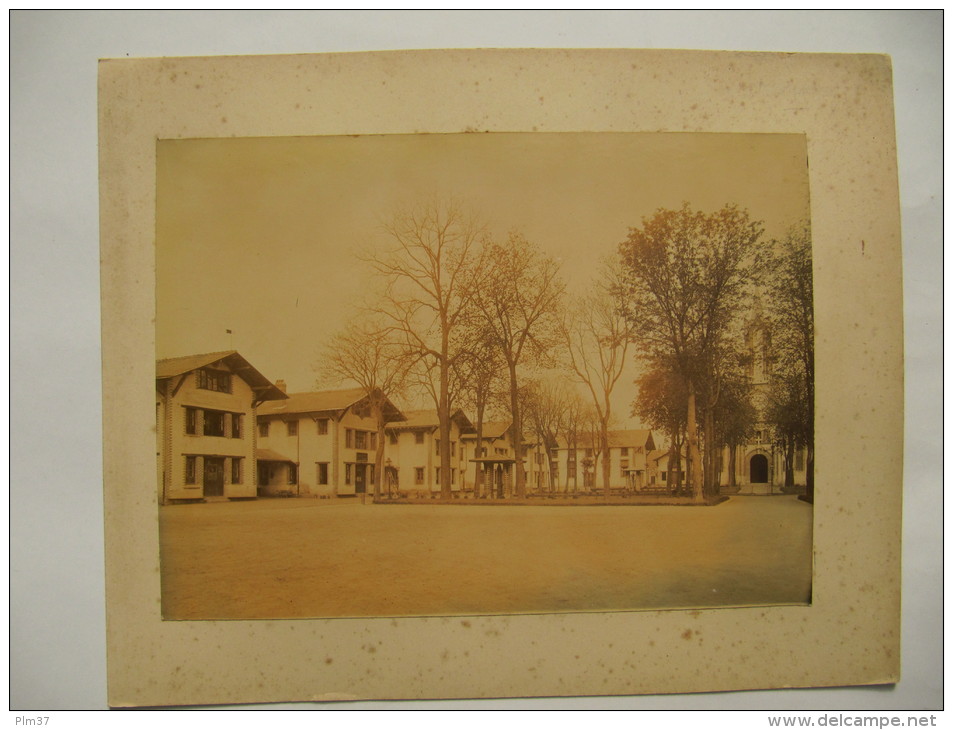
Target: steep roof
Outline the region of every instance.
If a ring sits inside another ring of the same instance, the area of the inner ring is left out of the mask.
[[[437,428],[439,425],[439,419],[436,409],[423,410],[404,411],[405,420],[392,424],[387,428],[404,430],[426,428]],[[462,410],[458,410],[451,415],[451,419],[456,421],[461,432],[473,431],[473,426]]]
[[[609,448],[614,448],[638,446],[646,447],[649,451],[655,448],[654,440],[650,429],[634,429],[632,430],[616,430],[608,432]],[[577,437],[576,448],[592,448],[593,440],[591,434],[581,434]],[[566,437],[559,437],[558,442],[558,448],[568,448],[568,443]]]
[[[648,455],[648,459],[653,461],[657,461],[664,457],[668,456],[669,452],[666,448],[666,450],[652,450]]]
[[[361,388],[329,390],[288,394],[287,400],[281,402],[263,404],[258,411],[258,416],[293,414],[318,413],[331,413],[345,410],[362,402],[367,398],[365,390]],[[390,401],[386,399],[384,410],[386,420],[402,420],[403,416],[400,412]]]
[[[482,423],[482,439],[495,439],[504,436],[511,426],[512,421],[491,421]],[[470,438],[475,437],[477,426],[473,425],[473,432],[469,434]]]
[[[212,365],[222,363],[246,382],[256,394],[258,400],[268,401],[284,399],[288,397],[235,350],[224,351],[157,360],[156,365],[156,380],[164,380]]]

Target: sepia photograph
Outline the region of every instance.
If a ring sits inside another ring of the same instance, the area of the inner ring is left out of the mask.
[[[467,133],[157,139],[155,149],[156,473],[163,620],[351,618],[607,612],[812,604],[815,496],[814,437],[814,289],[807,136],[793,133]]]
[[[637,51],[446,51],[225,58],[112,59],[100,64],[105,536],[110,705],[633,695],[892,683],[898,677],[902,375],[898,224],[889,59],[878,56]]]

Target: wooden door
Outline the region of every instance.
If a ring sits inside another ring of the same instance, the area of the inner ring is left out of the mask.
[[[203,490],[204,496],[224,496],[224,458],[205,457],[204,477],[203,482]]]

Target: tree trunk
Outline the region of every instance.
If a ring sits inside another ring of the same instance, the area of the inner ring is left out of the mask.
[[[687,455],[691,494],[696,502],[703,502],[701,463],[698,441],[696,406],[696,397],[693,382],[689,378],[688,383],[687,428]]]
[[[728,482],[730,487],[734,490],[738,487],[738,444],[731,444],[729,447]]]
[[[449,378],[449,373],[445,363],[441,363],[440,374],[440,387],[438,416],[440,445],[440,475],[439,482],[441,498],[447,500],[452,499],[451,484],[450,429]]]
[[[677,451],[678,447],[677,438],[673,433],[671,440],[667,463],[667,475],[666,479],[667,487],[674,493],[677,491],[678,485],[676,481],[676,475]]]
[[[789,438],[785,446],[784,461],[785,459],[785,479],[784,483],[785,487],[790,489],[794,487],[794,467],[795,445],[793,438]]]
[[[608,424],[603,420],[600,431],[600,443],[603,461],[602,466],[604,489],[604,499],[610,500],[611,460],[608,444]]]
[[[481,459],[483,446],[483,412],[484,408],[482,404],[477,404],[477,427],[476,450],[474,455],[474,459]],[[484,477],[483,466],[484,462],[476,460],[475,465],[474,496],[475,500],[479,498],[482,490]]]
[[[385,427],[385,423],[382,405],[378,398],[372,399],[372,415],[377,425],[377,439],[375,459],[375,475],[373,488],[374,500],[379,501],[381,494],[381,486],[383,475]]]
[[[525,481],[523,471],[523,457],[522,428],[518,398],[518,390],[515,361],[509,364],[512,427],[512,433],[514,452],[514,469],[513,480],[516,497],[520,499],[525,498]]]
[[[715,445],[717,440],[715,436],[714,413],[712,408],[705,408],[704,413],[704,427],[705,441],[703,481],[704,487],[704,493],[707,498],[712,498],[718,493],[718,483],[716,477],[716,449]]]

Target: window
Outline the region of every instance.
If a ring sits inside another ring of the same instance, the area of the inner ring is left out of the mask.
[[[298,480],[298,469],[297,465],[292,463],[288,465],[288,484],[293,485],[297,484]]]
[[[453,467],[451,470],[451,484],[456,484],[456,474],[457,470]]]
[[[377,432],[370,432],[369,435],[370,445],[370,449],[375,450],[377,447]]]
[[[663,482],[667,481],[667,473],[666,471],[662,471],[661,474],[661,479]]]
[[[231,437],[233,438],[242,439],[242,414],[232,414],[231,421]]]
[[[231,460],[231,484],[240,484],[242,481],[242,459],[234,456]]]
[[[389,441],[391,445],[396,445],[398,442],[398,436],[397,432],[393,431],[389,431]]]
[[[197,409],[189,407],[185,408],[185,433],[189,435],[196,435],[197,413]]]
[[[424,442],[424,433],[419,431],[415,433],[415,443],[418,444],[423,444]]]
[[[456,456],[456,443],[455,441],[451,441],[451,457],[455,458]]]
[[[227,393],[231,393],[231,377],[229,373],[210,370],[197,370],[197,388]]]
[[[185,484],[196,484],[196,456],[185,456]]]
[[[317,463],[317,484],[322,485],[328,485],[328,463]]]
[[[258,426],[259,437],[268,437],[269,433],[269,429],[270,423],[267,421],[259,421]]]
[[[352,464],[348,463],[345,466],[345,484],[350,485],[352,482]]]
[[[439,456],[440,452],[440,442],[439,438],[434,440],[435,444],[435,454]]]
[[[225,413],[221,412],[204,410],[203,427],[204,436],[218,436],[220,437],[225,435]]]
[[[345,444],[346,448],[354,448],[354,432],[350,429],[345,429]]]
[[[354,431],[355,438],[355,442],[354,447],[357,449],[367,449],[367,436],[366,432],[362,431]]]
[[[593,450],[592,448],[588,448],[586,449],[585,450],[585,456],[589,458],[593,457]]]
[[[628,447],[621,447],[621,456],[626,457],[628,456]]]
[[[286,421],[287,431],[287,436],[296,436],[298,431],[298,423],[295,419],[295,421]]]
[[[629,464],[628,460],[622,460],[620,464],[620,475],[624,477],[629,468]]]
[[[424,483],[424,467],[415,467],[415,484],[420,485]]]
[[[317,433],[320,435],[327,435],[328,431],[328,419],[324,418],[317,420]]]

